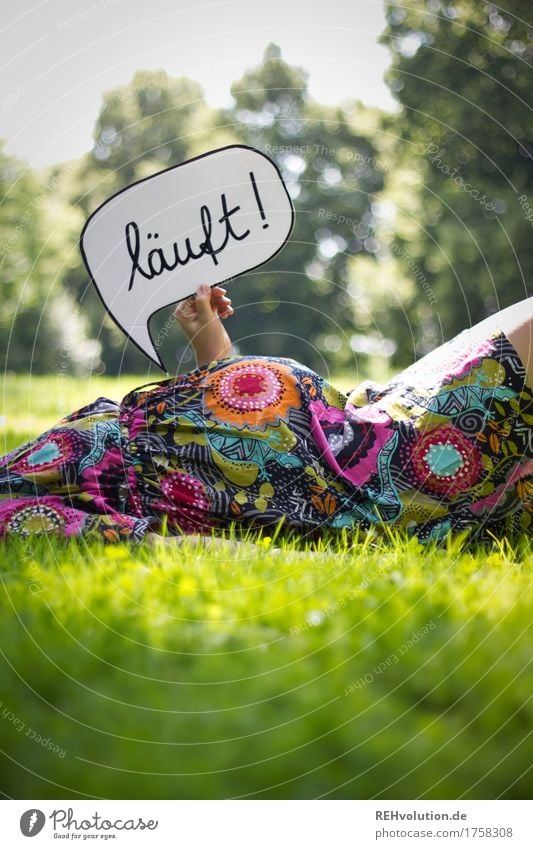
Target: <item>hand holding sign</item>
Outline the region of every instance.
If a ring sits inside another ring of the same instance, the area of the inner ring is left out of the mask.
[[[213,287],[203,284],[198,289],[195,297],[188,298],[180,302],[177,306],[174,314],[193,349],[199,366],[205,365],[213,360],[223,359],[230,356],[232,351],[232,344],[227,332],[221,321],[233,314],[231,299],[226,296],[226,289],[218,286]]]
[[[97,290],[111,316],[133,342],[159,366],[164,367],[154,346],[149,327],[149,319],[157,310],[190,296],[202,282],[212,286],[263,264],[280,250],[291,232],[294,216],[291,201],[277,168],[265,154],[243,146],[232,146],[209,153],[136,183],[106,201],[87,221],[81,237],[82,254]]]

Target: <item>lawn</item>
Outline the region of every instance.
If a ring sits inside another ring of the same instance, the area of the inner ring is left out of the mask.
[[[531,797],[531,544],[525,540],[469,550],[459,539],[440,549],[420,547],[416,541],[339,540],[307,551],[303,544],[266,540],[238,551],[230,542],[210,551],[189,542],[177,550],[164,545],[108,546],[44,539],[4,542],[1,561],[0,706],[1,791],[14,798],[496,798]],[[33,378],[30,392],[24,378],[9,378],[5,387],[7,448],[11,447],[99,394],[118,398],[136,381],[97,378],[75,384],[65,379]]]

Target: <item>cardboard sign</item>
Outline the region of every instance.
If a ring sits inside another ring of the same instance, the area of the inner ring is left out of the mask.
[[[279,252],[290,234],[294,219],[292,203],[277,167],[267,156],[249,147],[236,145],[213,151],[135,183],[110,198],[91,215],[82,232],[80,245],[83,257],[94,284],[108,312],[120,328],[155,364],[164,369],[150,333],[149,321],[154,312],[192,295],[200,284],[216,285],[261,265]]]

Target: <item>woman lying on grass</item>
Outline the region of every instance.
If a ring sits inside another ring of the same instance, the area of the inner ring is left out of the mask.
[[[137,541],[149,534],[208,534],[232,524],[247,528],[283,525],[309,534],[331,529],[403,528],[424,542],[467,529],[474,539],[533,529],[533,298],[523,301],[467,330],[399,374],[383,387],[365,382],[345,396],[314,372],[291,359],[231,356],[231,343],[221,321],[234,312],[223,288],[202,286],[193,299],[180,303],[175,314],[196,351],[198,367],[190,373],[133,390],[118,404],[103,397],[73,414],[35,440],[9,453],[0,462],[0,533],[26,535],[37,533]]]

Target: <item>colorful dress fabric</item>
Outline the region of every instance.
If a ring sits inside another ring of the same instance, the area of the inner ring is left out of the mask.
[[[125,509],[124,490],[125,472],[123,454],[124,441],[119,426],[119,405],[107,399],[99,398],[93,403],[66,417],[57,425],[37,438],[12,451],[0,460],[0,534],[15,534],[25,537],[35,534],[54,533],[67,537],[80,536],[114,542],[123,539],[142,540],[150,519],[129,515]]]
[[[334,530],[402,528],[426,542],[463,529],[480,539],[514,531],[531,532],[533,507],[533,394],[519,356],[503,332],[479,341],[467,330],[381,387],[365,381],[345,396],[317,374],[291,359],[234,356],[181,376],[131,391],[118,406],[104,398],[68,417],[38,439],[10,453],[0,463],[0,532],[22,534],[45,531],[115,540],[142,538],[147,529],[175,534],[206,533],[235,524],[244,528],[274,526],[280,522],[305,534]]]

